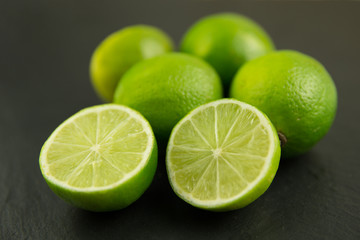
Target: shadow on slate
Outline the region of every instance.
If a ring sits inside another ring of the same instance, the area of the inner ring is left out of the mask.
[[[238,234],[248,239],[265,238],[270,235],[274,236],[284,231],[283,226],[290,226],[295,231],[304,231],[300,234],[308,235],[305,231],[297,228],[298,223],[306,220],[307,210],[319,218],[313,218],[312,221],[321,221],[321,212],[324,208],[323,203],[316,200],[325,198],[320,194],[327,194],[326,191],[321,191],[322,187],[331,177],[330,173],[316,160],[318,156],[312,151],[300,157],[289,160],[282,159],[277,175],[267,192],[252,204],[240,210],[222,213],[210,212],[195,208],[178,198],[172,190],[167,179],[165,164],[165,154],[164,147],[160,147],[159,160],[157,171],[153,182],[150,187],[141,198],[127,208],[118,211],[105,213],[95,213],[69,207],[71,224],[73,225],[73,231],[78,233],[81,239],[95,238],[103,236],[130,235],[136,238],[143,236],[148,232],[148,239],[157,239],[161,236],[171,237],[176,231],[175,226],[183,230],[183,237],[176,235],[176,239],[185,239],[193,233],[212,238],[219,229],[233,229],[229,233],[222,232],[229,237]],[[298,202],[302,202],[301,207]]]

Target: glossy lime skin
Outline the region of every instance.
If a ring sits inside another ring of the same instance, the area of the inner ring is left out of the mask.
[[[226,89],[229,86],[235,74],[244,63],[250,60],[263,55],[273,50],[274,46],[272,40],[268,35],[258,24],[246,17],[238,14],[228,13],[222,13],[209,16],[199,20],[188,30],[183,38],[181,45],[181,51],[195,55],[202,58],[211,64],[219,74]]]
[[[336,113],[337,105],[337,93],[335,85],[330,75],[321,63],[309,56],[295,51],[288,50],[284,50],[269,54],[249,62],[242,67],[236,75],[232,84],[230,91],[230,96],[253,105],[266,113],[278,131],[284,134],[287,138],[287,142],[282,148],[282,156],[287,157],[293,157],[304,153],[311,149],[329,130],[333,122]]]
[[[114,92],[117,85],[123,74],[132,66],[139,61],[163,54],[172,51],[173,47],[172,40],[162,31],[154,27],[145,25],[133,25],[120,30],[110,35],[100,43],[94,52],[90,64],[90,74],[93,86],[98,95],[105,101],[110,102],[112,101]]]
[[[167,140],[174,125],[191,110],[200,105],[217,99],[222,98],[222,88],[220,79],[216,72],[211,66],[201,59],[182,53],[170,53],[143,61],[137,64],[128,71],[123,77],[117,87],[114,97],[114,102],[120,104],[126,105],[142,113],[150,123],[156,136],[161,140]]]

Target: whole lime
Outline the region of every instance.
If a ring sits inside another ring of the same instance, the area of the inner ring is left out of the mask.
[[[311,57],[295,51],[287,50],[275,52],[251,61],[244,65],[236,75],[230,89],[230,96],[253,105],[265,112],[272,122],[279,133],[283,145],[282,152],[282,156],[289,157],[295,156],[304,153],[313,147],[328,131],[331,126],[334,119],[337,107],[337,92],[333,80],[321,63]]]
[[[238,14],[228,13],[222,13],[209,16],[199,20],[188,30],[183,39],[181,45],[181,51],[201,57],[211,64],[218,72],[222,80],[225,87],[229,86],[237,70],[246,62],[250,60],[263,55],[273,50],[274,46],[269,36],[258,24],[246,17]]]
[[[162,31],[154,27],[145,25],[136,25],[132,26],[129,26],[110,35],[104,40],[100,44],[93,53],[90,64],[90,74],[93,86],[98,95],[104,100],[110,102],[112,101],[114,92],[118,82],[124,73],[132,66],[139,61],[172,51],[173,47],[172,40]]]
[[[137,110],[147,118],[151,125],[156,136],[161,140],[167,140],[174,125],[191,110],[198,106],[208,102],[222,97],[222,88],[220,79],[216,72],[211,66],[201,59],[182,53],[170,53],[140,62],[134,66],[124,75],[119,84],[114,95],[114,102],[120,104],[126,105]]]

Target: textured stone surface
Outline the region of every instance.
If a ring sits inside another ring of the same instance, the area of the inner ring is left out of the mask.
[[[358,25],[360,21],[360,4],[353,2],[256,2],[238,3],[234,1],[182,1],[178,3],[171,1],[23,1],[1,1],[0,6],[0,74],[0,239],[204,239],[360,239],[360,166],[359,155],[360,129],[359,92],[360,88],[359,73],[360,33]],[[39,170],[38,157],[42,145],[51,132],[65,119],[82,108],[100,103],[90,84],[88,73],[88,66],[92,52],[99,42],[110,33],[127,25],[138,23],[153,24],[163,29],[178,42],[188,26],[201,16],[220,11],[236,11],[252,18],[265,28],[279,49],[292,48],[310,55],[322,62],[332,76],[338,89],[339,102],[337,116],[330,132],[312,151],[292,161],[282,161],[273,183],[266,193],[252,204],[241,210],[225,213],[210,213],[193,208],[175,196],[168,183],[164,165],[164,154],[160,153],[158,170],[153,183],[144,195],[129,207],[121,211],[109,213],[91,213],[70,206],[54,195],[44,181]]]

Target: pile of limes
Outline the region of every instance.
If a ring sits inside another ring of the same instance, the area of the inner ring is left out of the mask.
[[[180,46],[180,52],[174,53],[172,40],[162,31],[154,27],[145,25],[130,26],[110,35],[97,47],[91,59],[90,72],[92,83],[98,95],[104,100],[111,103],[86,108],[69,118],[56,129],[44,144],[40,154],[40,167],[44,177],[51,189],[63,199],[81,208],[93,211],[108,211],[124,208],[140,197],[150,184],[156,171],[157,159],[157,141],[161,147],[167,144],[166,165],[170,183],[175,193],[181,198],[192,205],[206,210],[225,211],[244,207],[262,195],[272,182],[278,167],[281,153],[283,157],[297,156],[311,149],[328,131],[334,119],[337,103],[336,88],[329,74],[319,62],[307,55],[291,50],[276,51],[270,37],[258,24],[241,15],[226,13],[205,17],[194,24],[185,34]]]

